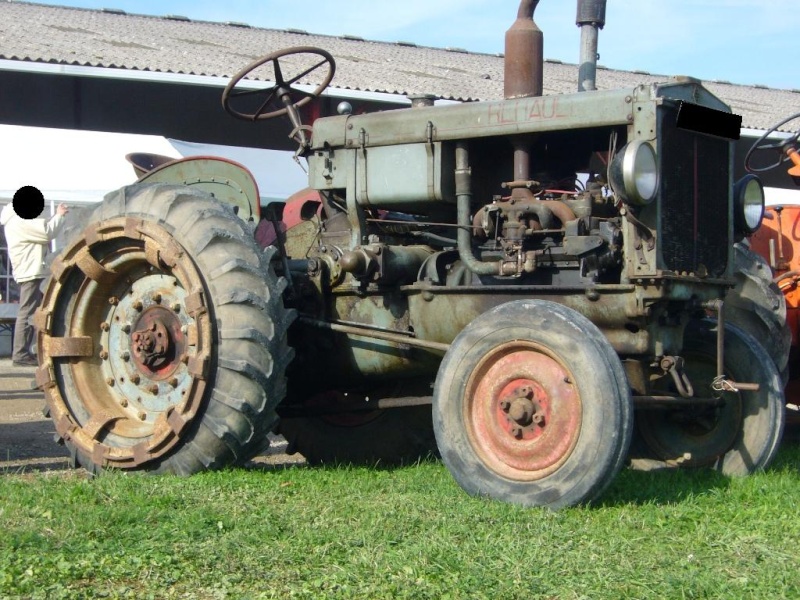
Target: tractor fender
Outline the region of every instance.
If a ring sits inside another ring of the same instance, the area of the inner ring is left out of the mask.
[[[257,183],[251,172],[241,164],[225,158],[209,156],[194,156],[165,162],[146,172],[138,180],[147,183],[171,183],[184,185],[212,194],[217,200],[233,206],[237,216],[245,221],[258,222],[260,217],[260,203]]]

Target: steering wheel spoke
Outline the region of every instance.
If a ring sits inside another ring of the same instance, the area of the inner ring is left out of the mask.
[[[305,46],[285,49],[267,55],[257,60],[235,74],[224,90],[222,97],[222,103],[226,112],[239,119],[250,121],[269,119],[296,112],[298,108],[320,96],[330,83],[335,72],[335,61],[327,51],[315,47]],[[272,66],[274,82],[269,87],[257,89],[237,90],[236,86],[249,75],[268,63]],[[293,87],[314,72],[328,66],[320,84],[310,92]],[[241,101],[265,93],[265,99],[259,104],[252,102],[246,106]],[[287,64],[293,67],[299,63],[300,72],[288,77],[284,73],[292,71],[286,69]],[[267,110],[272,106],[274,110]]]

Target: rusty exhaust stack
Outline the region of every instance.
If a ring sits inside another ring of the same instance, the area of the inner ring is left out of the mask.
[[[506,99],[536,96],[541,96],[543,92],[543,34],[533,20],[533,14],[539,0],[522,0],[519,7],[517,19],[506,33],[505,40],[504,83],[504,95]]]
[[[578,0],[577,10],[576,25],[581,28],[581,40],[580,61],[578,81],[578,92],[596,90],[596,73],[598,56],[598,34],[605,24],[606,0]]]

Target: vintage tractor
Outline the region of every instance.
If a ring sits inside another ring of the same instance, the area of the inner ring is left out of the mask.
[[[41,363],[37,373],[59,435],[79,466],[187,474],[246,461],[263,449],[276,425],[294,449],[313,461],[396,461],[435,448],[465,491],[523,505],[555,508],[589,502],[602,493],[626,460],[635,425],[651,457],[671,464],[712,467],[727,475],[743,475],[767,466],[777,450],[784,424],[784,401],[778,371],[761,343],[724,318],[725,294],[735,285],[733,244],[759,227],[764,206],[758,183],[733,186],[732,144],[742,121],[691,77],[615,91],[593,91],[596,30],[604,24],[604,2],[580,2],[577,19],[589,39],[579,93],[542,97],[542,34],[532,20],[537,1],[523,0],[506,40],[505,99],[436,107],[417,101],[411,109],[320,117],[307,127],[302,116],[334,76],[334,59],[321,48],[302,47],[271,53],[235,75],[222,96],[225,109],[244,120],[289,117],[299,160],[307,161],[309,188],[285,204],[261,209],[252,178],[242,166],[208,158],[178,160],[147,171],[139,182],[107,196],[82,232],[56,259],[37,320]],[[318,87],[302,92],[296,85],[311,81]]]
[[[788,411],[787,418],[791,423],[800,423],[800,359],[798,347],[800,343],[800,291],[797,286],[800,279],[800,205],[776,205],[769,208],[764,225],[749,238],[749,251],[760,258],[760,264],[754,262],[758,278],[748,277],[759,284],[750,286],[750,293],[738,294],[738,298],[744,299],[749,321],[757,323],[755,333],[771,341],[772,352],[780,352],[782,360],[777,363],[782,369],[787,385],[785,391]],[[784,179],[785,183],[800,185],[800,113],[795,113],[777,123],[755,141],[745,157],[745,169],[754,174],[786,168]],[[792,131],[784,137],[777,139],[772,138],[780,129]],[[781,321],[789,325],[777,336],[774,329],[781,329]],[[777,311],[770,311],[771,305],[779,307]],[[781,311],[781,302],[786,305]],[[768,295],[771,301],[764,301]],[[755,292],[757,287],[762,293]]]

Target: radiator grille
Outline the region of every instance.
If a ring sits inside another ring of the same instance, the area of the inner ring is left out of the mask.
[[[664,269],[679,272],[699,273],[704,270],[712,277],[722,276],[726,270],[730,244],[729,185],[729,173],[731,157],[731,143],[727,140],[676,128],[677,107],[665,103],[659,109],[658,158],[661,178],[658,199],[660,210],[660,244]]]

